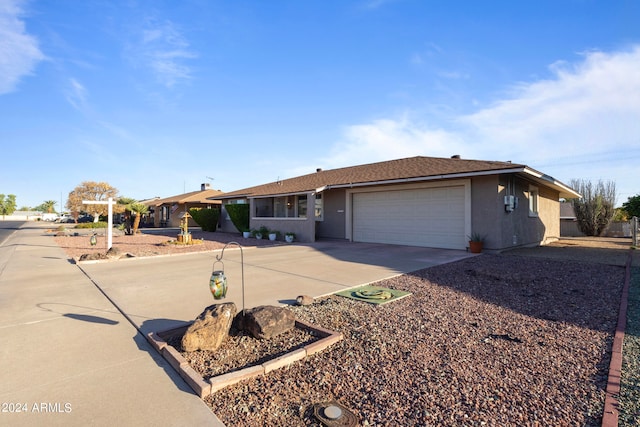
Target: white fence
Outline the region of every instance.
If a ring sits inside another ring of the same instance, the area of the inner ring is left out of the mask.
[[[632,245],[636,247],[638,247],[640,242],[640,222],[638,218],[639,217],[633,217],[631,221],[631,229]]]

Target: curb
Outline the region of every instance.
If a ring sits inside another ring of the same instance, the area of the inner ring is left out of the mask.
[[[267,374],[272,371],[288,366],[297,361],[302,360],[309,356],[319,352],[343,339],[343,334],[310,324],[296,319],[294,327],[314,332],[322,338],[318,340],[273,359],[266,361],[260,365],[256,365],[219,375],[206,380],[192,368],[180,353],[166,341],[171,337],[185,332],[192,322],[187,325],[160,332],[151,332],[146,335],[148,341],[167,361],[189,385],[198,396],[202,399],[220,390],[244,380]]]
[[[625,267],[625,279],[622,291],[621,300],[619,308],[618,322],[616,328],[612,348],[608,377],[602,422],[601,427],[617,427],[619,414],[619,402],[618,398],[620,393],[622,363],[623,343],[627,318],[628,296],[630,283],[631,267],[634,253],[630,250]]]

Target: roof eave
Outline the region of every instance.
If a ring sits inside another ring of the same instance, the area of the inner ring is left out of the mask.
[[[563,183],[548,175],[547,175],[528,167],[523,167],[522,173],[527,175],[530,179],[534,180],[534,181],[552,188],[559,192],[559,197],[567,199],[580,198],[582,197],[582,195]]]

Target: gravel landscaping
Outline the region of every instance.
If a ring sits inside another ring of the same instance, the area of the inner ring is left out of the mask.
[[[313,403],[335,400],[351,409],[362,426],[484,425],[488,426],[555,425],[600,426],[611,349],[624,277],[623,266],[629,244],[578,244],[573,241],[562,246],[518,250],[499,255],[488,254],[395,277],[376,285],[412,292],[410,296],[389,304],[378,306],[337,296],[320,299],[310,306],[291,307],[298,319],[344,334],[344,339],[325,350],[286,367],[224,389],[204,400],[227,426],[308,426],[320,425],[313,415]],[[189,361],[199,371],[214,375],[211,358],[193,355]],[[226,347],[227,357],[249,360],[247,350],[238,345]],[[265,343],[258,360],[267,353],[280,351],[288,344],[275,341]],[[74,243],[64,240],[62,245],[69,254]],[[307,337],[294,337],[291,342],[303,342]],[[218,239],[224,233],[210,233]]]
[[[632,271],[629,294],[629,303],[623,350],[622,381],[621,382],[619,426],[637,426],[640,422],[640,267],[636,267]]]
[[[478,257],[401,276],[379,283],[385,286],[412,292],[412,296],[384,306],[376,306],[336,296],[327,297],[308,307],[292,307],[298,318],[344,334],[346,338],[325,351],[263,377],[230,387],[205,400],[226,425],[287,426],[319,425],[312,414],[312,404],[334,399],[353,410],[363,425],[393,425],[412,426],[435,425],[599,425],[604,400],[610,348],[624,272],[620,267],[500,255],[484,255]]]

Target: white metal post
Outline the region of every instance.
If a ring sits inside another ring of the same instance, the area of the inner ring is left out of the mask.
[[[93,201],[83,200],[82,203],[85,204],[108,204],[108,215],[107,238],[107,250],[111,249],[112,245],[112,239],[113,217],[112,219],[113,213],[113,205],[116,204],[110,196],[107,201]]]

